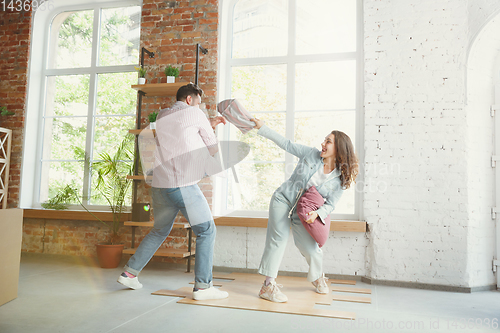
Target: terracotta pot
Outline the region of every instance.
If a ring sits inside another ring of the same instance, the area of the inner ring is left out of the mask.
[[[124,244],[108,245],[101,244],[97,244],[96,249],[98,260],[101,268],[117,268],[119,265],[123,254]]]

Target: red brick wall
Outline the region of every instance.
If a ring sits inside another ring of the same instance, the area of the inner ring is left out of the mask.
[[[13,130],[9,183],[8,200],[8,208],[15,208],[19,206],[19,196],[22,150],[27,90],[27,80],[31,25],[31,12],[18,11],[10,12],[6,12],[0,11],[0,106],[6,106],[9,111],[15,112],[15,114],[10,116],[0,116],[0,126],[6,128]]]
[[[166,77],[163,72],[165,67],[171,65],[180,69],[180,75],[176,81],[195,82],[196,44],[199,43],[210,51],[204,56],[200,51],[199,72],[199,85],[205,92],[203,100],[207,105],[207,110],[214,115],[216,111],[216,86],[218,38],[218,0],[167,1],[145,0],[143,6],[141,29],[141,46],[155,53],[155,58],[145,57],[145,65],[149,70],[146,78],[148,83],[166,83]],[[143,125],[147,124],[147,115],[153,111],[157,111],[159,107],[167,107],[174,102],[175,98],[161,98],[145,97],[143,105]]]
[[[37,219],[25,218],[24,220],[22,252],[27,252],[57,254],[96,257],[96,244],[107,240],[109,236],[109,228],[98,221],[61,220],[45,219]],[[171,233],[164,243],[160,248],[174,248],[187,250],[188,246],[187,230],[181,229],[173,229]],[[122,226],[121,230],[126,249],[130,248],[132,237],[131,228]],[[151,228],[141,227],[136,228],[136,247],[148,232]],[[177,263],[185,263],[186,260],[170,258],[154,258],[155,261],[161,261]]]
[[[216,114],[216,92],[218,20],[218,0],[168,1],[144,0],[143,5],[141,40],[142,45],[156,54],[152,60],[146,54],[145,63],[149,70],[146,76],[148,83],[167,82],[163,70],[168,64],[181,69],[178,81],[195,82],[196,43],[199,43],[210,51],[206,56],[200,53],[199,84],[206,94],[203,99],[210,114]],[[90,256],[95,256],[95,244],[101,239],[107,238],[108,230],[100,222],[32,219],[24,219],[23,251],[28,252]],[[169,106],[175,102],[175,98],[166,98],[144,97],[142,109],[142,127],[147,125],[147,114]],[[188,241],[185,230],[174,229],[162,247],[171,247],[187,249]],[[212,204],[212,185],[208,177],[199,183],[210,205]],[[148,189],[141,183],[138,198],[139,202],[151,202]],[[126,248],[131,246],[131,227],[122,227]],[[150,228],[136,228],[136,245],[140,242],[147,233]],[[155,258],[152,260],[179,263],[184,263],[186,260],[169,258]],[[184,217],[178,216],[178,220],[185,221]],[[24,112],[24,101],[20,112]]]

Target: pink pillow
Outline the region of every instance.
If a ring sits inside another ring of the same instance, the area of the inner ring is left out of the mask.
[[[225,117],[228,121],[234,125],[244,134],[253,129],[256,124],[252,121],[249,120],[253,118],[248,112],[241,104],[238,100],[234,99],[228,99],[220,102],[217,107],[218,112]]]
[[[324,199],[321,195],[317,190],[315,186],[312,186],[302,195],[297,204],[297,213],[302,223],[308,232],[318,244],[320,248],[325,244],[328,238],[329,233],[330,229],[330,218],[328,214],[325,220],[325,224],[323,224],[318,216],[314,222],[310,224],[305,222],[309,217],[307,214],[312,211],[315,211],[321,207],[324,203]]]

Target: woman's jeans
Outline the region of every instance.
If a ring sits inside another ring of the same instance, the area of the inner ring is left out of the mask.
[[[291,227],[295,244],[305,258],[309,266],[309,270],[307,280],[313,282],[322,276],[323,252],[317,243],[307,231],[303,225],[295,210],[290,219],[288,216],[291,207],[284,197],[278,192],[275,192],[271,198],[265,247],[258,272],[263,275],[276,278],[286,248]]]
[[[212,277],[213,255],[216,233],[216,229],[210,209],[206,199],[197,184],[189,186],[176,188],[152,188],[152,193],[154,216],[154,227],[145,237],[140,244],[135,253],[130,259],[124,269],[131,274],[138,275],[170,233],[177,214],[180,211],[189,222],[196,237],[195,272],[195,288],[208,288],[212,286]]]

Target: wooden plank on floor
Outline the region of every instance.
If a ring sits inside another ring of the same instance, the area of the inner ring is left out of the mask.
[[[243,306],[231,304],[223,301],[230,299],[230,298],[224,300],[200,301],[196,301],[187,297],[178,301],[177,303],[184,304],[189,304],[207,306],[220,307],[238,309],[269,312],[312,316],[333,318],[355,320],[357,315],[354,312],[338,311],[323,309],[318,309],[303,307],[289,307],[282,306],[287,303],[275,303],[264,300],[260,300],[260,305],[248,304]]]
[[[371,304],[371,298],[367,297],[349,296],[342,295],[338,295],[334,294],[332,298],[333,301],[343,301],[347,302],[366,303]]]
[[[257,274],[236,273],[232,273],[228,275],[218,275],[213,277],[225,279],[227,281],[217,281],[223,285],[220,289],[229,292],[229,297],[225,299],[196,301],[192,299],[192,288],[188,287],[181,288],[177,291],[169,291],[161,290],[152,294],[179,297],[185,297],[177,302],[183,304],[200,305],[257,311],[261,311],[323,317],[355,320],[356,316],[354,312],[332,310],[323,308],[321,309],[315,308],[316,304],[332,305],[332,293],[324,294],[318,294],[313,286],[303,277],[294,277],[280,276],[277,280],[278,283],[283,284],[282,290],[288,298],[288,302],[282,303],[276,303],[265,300],[259,297],[259,291],[262,285],[263,277]]]
[[[357,288],[348,287],[338,286],[333,286],[331,291],[342,292],[356,293],[367,294],[371,294],[371,289]]]

